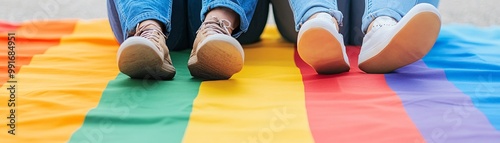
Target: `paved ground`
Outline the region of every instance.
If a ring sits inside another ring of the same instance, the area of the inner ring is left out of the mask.
[[[0,0],[0,20],[17,22],[26,20],[41,19],[79,18],[89,19],[98,18],[106,18],[106,0],[21,0]],[[461,23],[474,24],[480,26],[500,25],[500,9],[496,7],[500,5],[500,0],[441,0],[439,8],[442,14],[444,24],[455,23]]]

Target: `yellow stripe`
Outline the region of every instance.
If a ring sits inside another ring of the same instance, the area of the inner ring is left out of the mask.
[[[304,91],[301,74],[294,62],[294,50],[292,44],[285,43],[279,39],[279,35],[275,28],[267,28],[263,37],[264,41],[255,45],[245,47],[246,58],[244,67],[242,71],[234,76],[231,80],[223,81],[211,81],[203,82],[200,88],[200,92],[194,102],[193,109],[183,142],[190,143],[208,142],[219,143],[231,143],[262,142],[285,143],[296,142],[305,143],[313,141],[308,124],[305,106]]]
[[[18,75],[18,84],[17,119],[16,136],[6,136],[3,132],[7,130],[4,124],[6,120],[1,120],[1,142],[64,142],[68,141],[73,132],[77,130],[82,124],[86,113],[92,108],[96,107],[99,102],[101,95],[109,80],[114,79],[118,73],[116,62],[116,54],[117,44],[114,39],[106,20],[87,22],[79,20],[73,34],[62,38],[60,45],[49,49],[42,55],[35,56],[29,65],[23,66]],[[0,91],[1,96],[7,93],[4,85]],[[84,39],[95,43],[83,42],[79,42]]]

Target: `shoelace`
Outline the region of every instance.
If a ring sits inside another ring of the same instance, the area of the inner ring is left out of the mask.
[[[149,23],[147,24],[140,27],[139,28],[139,23],[136,28],[138,32],[134,35],[136,36],[140,36],[149,39],[157,41],[159,41],[160,37],[158,36],[161,36],[165,38],[166,39],[167,37],[162,33],[164,32],[160,31],[161,28],[156,25],[152,23]],[[150,26],[152,26],[155,28],[150,28]]]
[[[225,19],[220,19],[214,16],[210,19],[209,19],[202,23],[202,24],[196,33],[202,32],[203,35],[208,36],[206,35],[216,34],[220,34],[231,35],[231,33],[229,31],[229,29],[233,30],[235,29],[231,27],[231,22]]]
[[[371,29],[371,31],[375,31],[380,28],[383,27],[390,26],[394,26],[398,23],[392,18],[387,16],[382,16],[377,18],[373,21],[373,23]]]
[[[161,43],[159,42],[163,42],[165,41],[160,41],[161,37],[165,38],[163,39],[167,39],[167,35],[166,37],[160,29],[162,29],[156,25],[152,23],[147,23],[149,24],[142,25],[140,28],[138,23],[137,28],[136,26],[137,31],[134,36],[138,36],[146,38],[155,42],[153,42],[156,46],[156,47],[163,51],[163,50],[159,44]]]

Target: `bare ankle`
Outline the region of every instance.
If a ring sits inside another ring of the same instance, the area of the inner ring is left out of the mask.
[[[240,22],[240,18],[238,14],[232,10],[228,8],[222,7],[218,7],[209,11],[206,16],[205,21],[209,20],[213,17],[216,17],[221,20],[228,20],[231,24],[229,29],[228,29],[231,34],[233,30],[234,29],[239,26]]]

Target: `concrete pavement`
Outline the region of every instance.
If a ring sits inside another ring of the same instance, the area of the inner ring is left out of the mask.
[[[102,18],[106,18],[107,15],[106,10],[106,0],[15,0],[17,1],[9,0],[0,0],[0,20],[7,21],[17,22],[36,19],[50,19],[73,18],[89,19]],[[440,12],[441,12],[444,24],[455,23],[461,23],[472,24],[480,26],[500,25],[500,9],[495,7],[500,5],[500,0],[441,0],[439,7]],[[274,19],[271,16],[270,19]]]

